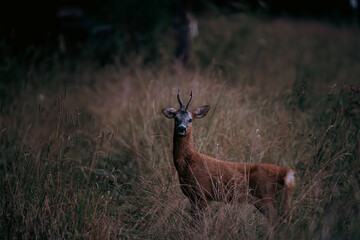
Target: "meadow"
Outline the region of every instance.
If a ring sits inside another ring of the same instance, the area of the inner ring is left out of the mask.
[[[198,19],[200,35],[192,40],[192,58],[187,68],[177,64],[172,57],[172,34],[160,33],[155,44],[160,51],[161,59],[144,65],[139,54],[129,54],[125,63],[116,55],[111,63],[100,65],[90,58],[64,59],[55,54],[39,60],[32,57],[26,64],[17,62],[14,58],[4,58],[0,71],[1,77],[11,83],[1,88],[7,97],[2,97],[0,123],[0,194],[1,198],[0,235],[2,239],[260,239],[264,238],[285,239],[360,239],[360,83],[360,32],[350,27],[309,20],[271,19],[238,14],[230,16],[204,16]],[[255,163],[272,163],[295,169],[296,183],[291,208],[292,218],[279,224],[269,237],[267,220],[251,205],[239,204],[211,203],[205,214],[205,231],[200,233],[191,220],[189,202],[181,192],[172,159],[173,122],[162,116],[161,109],[168,107],[178,107],[176,96],[179,87],[185,100],[192,89],[195,96],[193,108],[208,104],[211,108],[207,117],[194,122],[195,147],[199,152],[227,161]]]

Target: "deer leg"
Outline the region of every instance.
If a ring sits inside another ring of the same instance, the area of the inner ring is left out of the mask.
[[[254,204],[257,209],[266,217],[267,217],[269,221],[273,224],[277,222],[278,218],[278,215],[276,209],[276,202],[274,198],[272,197],[263,197],[265,198],[258,199]]]
[[[269,184],[260,182],[257,184],[259,184],[255,191],[253,197],[254,195],[253,203],[256,208],[272,223],[270,224],[274,224],[276,223],[278,219],[277,208],[277,203],[275,197],[276,188],[271,184]]]
[[[285,219],[291,218],[290,209],[290,189],[286,187],[282,190],[281,196],[280,211],[280,213],[281,217]]]
[[[194,200],[196,201],[192,201],[191,206],[191,214],[193,218],[196,222],[198,222],[202,221],[204,213],[204,209],[206,208],[207,204],[205,200]]]
[[[191,215],[195,223],[196,229],[197,227],[200,232],[204,232],[205,228],[204,217],[204,211],[207,205],[207,202],[204,200],[196,200],[191,202]]]

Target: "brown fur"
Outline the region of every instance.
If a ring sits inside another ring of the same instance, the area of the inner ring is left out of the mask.
[[[180,183],[182,192],[189,198],[192,206],[194,217],[198,218],[202,215],[202,211],[210,201],[224,201],[228,202],[237,199],[246,199],[251,203],[273,222],[278,219],[276,201],[275,197],[282,194],[282,199],[280,211],[283,216],[288,210],[290,197],[294,184],[293,170],[279,166],[270,164],[252,164],[229,162],[222,161],[196,152],[193,141],[192,127],[190,125],[185,136],[180,136],[174,132],[173,144],[173,156],[174,164],[178,173]],[[285,180],[288,175],[287,184]]]
[[[193,98],[193,91],[190,95],[191,97],[186,107],[183,103],[180,96],[180,89],[177,96],[181,109],[169,108],[162,109],[163,114],[168,118],[175,119],[175,123],[173,143],[173,156],[174,164],[178,173],[182,191],[189,199],[191,203],[193,216],[198,219],[202,216],[203,210],[210,201],[224,201],[226,202],[245,199],[251,203],[265,215],[273,224],[277,223],[278,218],[276,202],[276,197],[280,195],[282,199],[280,210],[281,216],[285,216],[288,212],[290,199],[290,195],[294,186],[294,171],[280,166],[269,164],[252,164],[229,162],[222,161],[196,152],[194,148],[192,129],[192,120],[198,118],[202,118],[208,113],[210,106],[206,105],[198,108],[192,112],[189,111]]]

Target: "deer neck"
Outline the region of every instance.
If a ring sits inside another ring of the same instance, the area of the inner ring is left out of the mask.
[[[192,159],[192,157],[196,152],[194,148],[194,143],[193,138],[192,129],[191,127],[187,129],[187,132],[185,136],[181,136],[177,135],[174,131],[173,146],[173,151],[174,163],[177,170],[180,171],[186,167]]]

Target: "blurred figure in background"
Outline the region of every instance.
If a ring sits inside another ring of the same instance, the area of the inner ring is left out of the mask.
[[[198,36],[198,30],[197,23],[193,16],[189,12],[189,2],[186,0],[173,0],[173,24],[174,28],[175,48],[175,55],[176,59],[180,61],[185,66],[190,57],[190,41],[192,37]]]
[[[354,27],[357,28],[358,28],[358,20],[359,22],[358,15],[358,9],[359,5],[358,0],[349,0],[349,3],[352,9],[353,15],[353,19]]]

